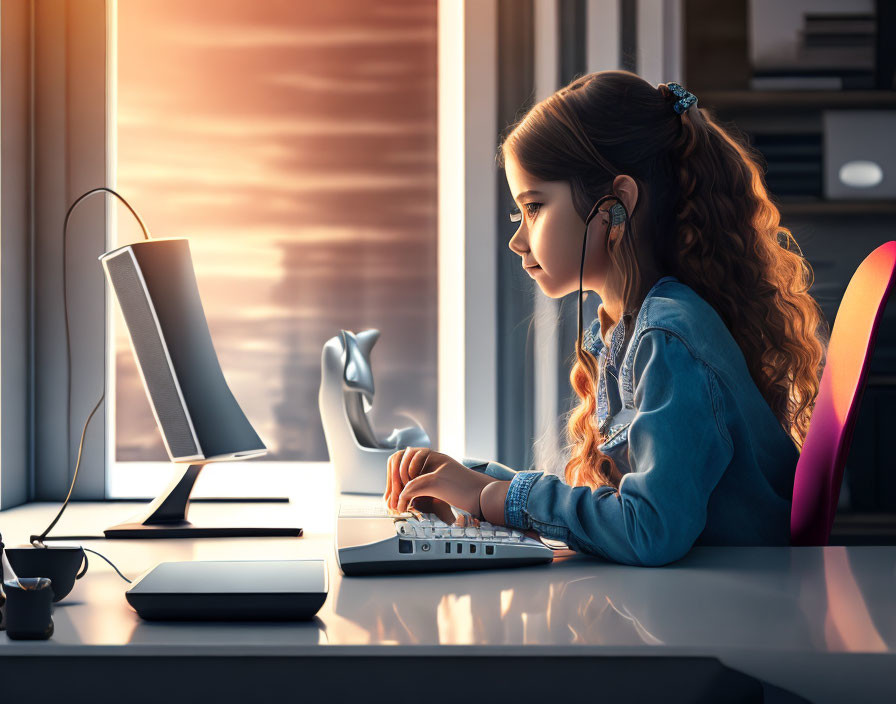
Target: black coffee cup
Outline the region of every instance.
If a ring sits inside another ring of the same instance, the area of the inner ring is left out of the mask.
[[[71,546],[52,545],[38,548],[26,546],[12,548],[7,547],[6,552],[10,565],[18,577],[46,577],[50,579],[54,602],[58,602],[70,593],[76,580],[84,576],[88,568],[87,556],[81,546]]]
[[[27,577],[16,580],[8,580],[3,583],[7,599],[5,609],[6,613],[5,624],[7,634],[10,639],[21,640],[37,640],[50,638],[54,630],[52,615],[53,592],[50,579],[43,577]]]

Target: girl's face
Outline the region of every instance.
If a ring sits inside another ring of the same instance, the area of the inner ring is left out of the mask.
[[[505,173],[512,196],[522,214],[519,228],[508,244],[510,249],[521,256],[521,264],[549,298],[559,298],[578,290],[584,228],[584,222],[573,206],[569,181],[541,181],[522,169],[512,152],[505,155]],[[614,292],[622,290],[612,273],[607,248],[608,213],[604,210],[612,205],[611,201],[601,206],[602,211],[593,218],[589,226],[583,278],[583,290],[594,290],[605,304],[615,308],[616,300]],[[609,237],[618,237],[624,227],[617,225]],[[630,199],[620,193],[620,198],[628,208]],[[634,181],[626,176],[619,176],[614,183],[615,188],[619,179],[628,179],[634,186]]]

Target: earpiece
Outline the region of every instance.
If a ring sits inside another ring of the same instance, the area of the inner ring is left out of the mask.
[[[608,200],[614,200],[613,205],[607,211],[610,217],[610,227],[615,226],[624,222],[627,218],[627,212],[625,208],[615,195],[609,194],[600,198],[594,205],[585,221],[587,227],[591,220],[600,212],[600,206]]]
[[[612,227],[623,223],[627,217],[625,208],[621,203],[617,202],[609,209],[610,221],[610,226]]]

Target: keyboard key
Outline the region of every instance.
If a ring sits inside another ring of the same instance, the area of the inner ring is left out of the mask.
[[[407,537],[416,537],[416,532],[413,526],[409,522],[405,521],[399,521],[395,523],[395,527],[398,534]]]
[[[413,517],[401,519],[396,518],[394,522],[397,534],[402,537],[429,540],[463,539],[467,541],[490,541],[496,543],[532,543],[521,531],[494,525],[484,521],[475,521],[471,522],[468,516],[461,516],[458,523],[449,525],[442,521],[434,514],[420,514],[419,517]],[[470,548],[465,548],[463,552],[468,552]]]

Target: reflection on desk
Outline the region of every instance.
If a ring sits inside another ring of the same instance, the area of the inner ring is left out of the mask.
[[[883,565],[875,548],[833,548],[825,549],[740,548],[733,550],[697,548],[681,562],[662,568],[643,568],[609,564],[583,556],[557,560],[550,566],[486,572],[462,579],[440,576],[341,578],[335,591],[334,613],[366,630],[372,643],[470,645],[478,644],[656,646],[686,650],[705,648],[756,648],[795,652],[892,652],[896,643],[896,621],[885,592],[876,593],[877,619],[862,593],[855,569],[875,592],[891,583],[896,550]]]
[[[559,557],[547,565],[471,572],[345,577],[335,559],[331,517],[326,524],[307,521],[304,538],[131,541],[84,541],[84,545],[105,552],[131,579],[162,560],[271,559],[327,558],[331,593],[315,620],[307,623],[144,623],[124,600],[125,585],[102,560],[92,561],[89,573],[54,610],[55,633],[52,640],[29,644],[0,636],[0,664],[6,656],[123,656],[244,658],[249,654],[280,659],[307,656],[378,658],[382,657],[559,658],[620,656],[713,657],[728,667],[798,693],[814,702],[875,701],[875,693],[896,690],[896,546],[859,546],[816,548],[695,548],[683,560],[657,569],[625,566],[582,555]],[[73,504],[65,517],[81,532],[108,524],[131,509],[127,505]],[[16,541],[53,512],[48,503],[0,513],[4,534]],[[289,505],[275,510],[296,511]]]

